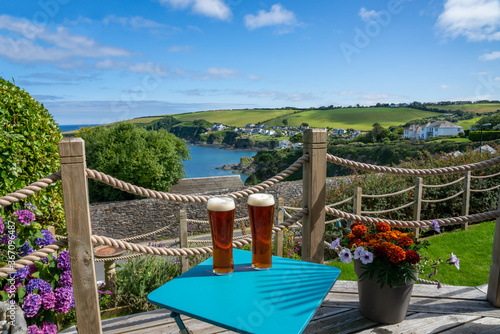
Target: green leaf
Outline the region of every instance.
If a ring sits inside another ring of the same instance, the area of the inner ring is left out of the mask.
[[[19,299],[25,298],[23,297],[27,294],[26,293],[25,287],[20,286],[19,288],[18,286],[17,294]]]
[[[5,301],[9,299],[9,294],[5,291],[0,291],[0,294],[2,298],[2,301]]]

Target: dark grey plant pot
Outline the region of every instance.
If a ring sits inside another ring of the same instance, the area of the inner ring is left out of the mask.
[[[360,307],[361,313],[368,319],[379,323],[388,324],[393,324],[401,322],[405,319],[411,297],[414,282],[406,284],[399,284],[397,288],[392,288],[387,285],[382,288],[375,278],[371,280],[367,278],[362,281],[358,281],[358,287]],[[362,263],[358,260],[354,260],[354,268],[358,279],[364,271],[361,267]]]

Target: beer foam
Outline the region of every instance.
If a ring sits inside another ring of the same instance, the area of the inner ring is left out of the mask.
[[[253,194],[249,195],[248,200],[248,205],[255,206],[270,206],[275,204],[274,196],[270,194],[256,193],[258,194]]]
[[[211,211],[229,211],[235,209],[235,204],[233,198],[229,197],[213,197],[208,199],[207,205],[207,209]]]

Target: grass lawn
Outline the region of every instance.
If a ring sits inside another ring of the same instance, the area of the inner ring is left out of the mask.
[[[458,110],[470,112],[481,113],[496,112],[494,111],[500,110],[500,104],[496,103],[482,103],[478,104],[472,104],[454,105],[456,104],[449,105],[435,106],[431,106],[429,107],[434,108],[442,110]]]
[[[466,130],[470,128],[470,127],[475,125],[482,117],[477,117],[467,120],[462,120],[457,122],[456,124],[463,127],[464,130]]]
[[[433,141],[432,142],[440,143],[441,142],[454,142],[459,143],[468,142],[472,142],[469,139],[465,138],[451,138],[447,139],[441,139]]]
[[[427,239],[431,244],[426,250],[422,251],[422,255],[430,257],[446,260],[451,257],[452,251],[460,260],[460,270],[456,270],[455,266],[443,264],[438,267],[438,273],[437,277],[443,284],[462,286],[479,286],[487,283],[489,278],[489,272],[490,268],[495,227],[495,221],[470,226],[468,231],[463,231],[459,230],[436,235]],[[344,264],[339,261],[330,261],[329,265],[337,267],[341,270],[340,280],[356,280],[356,276],[354,272],[353,264]],[[421,276],[421,278],[426,279],[426,277]]]
[[[441,117],[440,113],[426,111],[410,108],[340,108],[342,109],[320,110],[310,110],[299,113],[288,115],[266,122],[265,125],[283,125],[282,120],[286,118],[289,126],[299,126],[303,123],[307,123],[312,127],[321,127],[342,128],[346,129],[351,128],[363,131],[368,131],[372,129],[372,125],[377,122],[382,126],[386,128],[392,125],[400,125],[415,119],[419,119],[429,117]]]

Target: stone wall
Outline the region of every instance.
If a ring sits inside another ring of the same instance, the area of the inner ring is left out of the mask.
[[[178,233],[179,209],[187,209],[187,219],[208,220],[205,203],[180,203],[151,199],[91,204],[90,209],[93,234],[101,235],[120,239],[148,233],[159,229],[165,226],[170,226],[167,230],[162,232],[156,237],[163,238],[176,238]],[[302,181],[295,181],[291,182],[280,182],[264,192],[272,193],[276,198],[284,197],[286,206],[302,206]],[[236,218],[248,216],[246,203],[247,197],[236,200]],[[196,233],[209,232],[209,224],[188,223],[188,231]],[[224,194],[243,189],[225,189],[206,193],[202,195],[213,195]],[[148,237],[143,240],[153,240],[155,237]],[[329,179],[327,184],[334,181]]]

